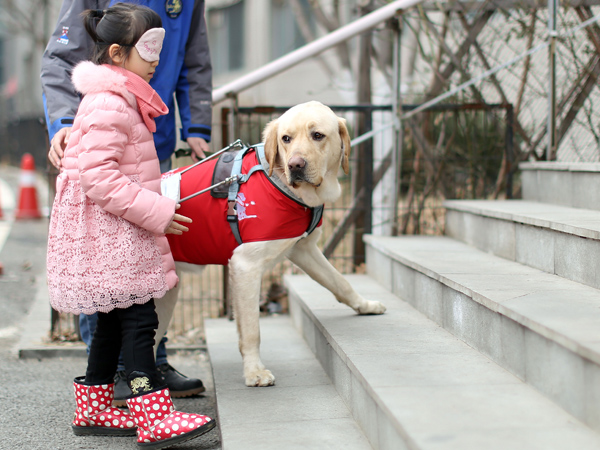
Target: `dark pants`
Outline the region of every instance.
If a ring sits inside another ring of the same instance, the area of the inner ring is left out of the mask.
[[[80,314],[79,318],[80,332],[82,341],[86,344],[88,353],[96,326],[97,320],[97,313],[89,315]],[[164,336],[159,343],[156,353],[156,364],[157,366],[168,363],[166,347],[165,345],[168,340],[166,336]],[[117,369],[118,371],[124,370],[124,363],[121,357],[119,359],[119,363]]]
[[[154,344],[155,331],[158,326],[158,320],[153,299],[144,304],[134,305],[125,309],[116,308],[108,313],[99,313],[96,327],[90,348],[85,382],[95,384],[112,384],[117,367],[119,356],[121,354],[124,362],[127,379],[132,371],[142,372],[148,375],[153,383],[156,383],[156,368],[153,348]]]

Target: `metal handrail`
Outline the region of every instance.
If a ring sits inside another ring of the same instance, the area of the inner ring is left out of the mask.
[[[233,81],[213,90],[212,99],[213,105],[222,101],[270,78],[294,66],[307,59],[315,56],[333,47],[350,38],[360,34],[393,17],[398,11],[412,7],[424,0],[397,0],[374,11],[322,37],[295,50]]]

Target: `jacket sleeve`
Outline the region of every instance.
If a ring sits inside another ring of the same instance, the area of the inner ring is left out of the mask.
[[[93,101],[86,109],[93,112],[82,117],[80,148],[77,160],[81,185],[84,192],[104,210],[123,218],[156,234],[164,234],[175,213],[175,201],[143,187],[133,181],[119,170],[119,163],[129,140],[130,124],[131,119],[124,106],[115,110],[113,102],[109,107],[104,100]]]
[[[212,68],[206,28],[204,0],[195,0],[186,49],[183,69],[179,76],[176,92],[177,101],[182,125],[182,139],[186,139],[191,136],[204,138],[207,142],[211,139],[212,104]]]
[[[71,73],[73,68],[78,62],[89,59],[93,44],[83,25],[81,14],[85,9],[104,9],[109,4],[108,0],[63,0],[55,30],[52,34],[42,57],[41,68],[41,81],[43,93],[43,100],[50,141],[58,130],[67,126],[72,126],[74,117],[81,99],[73,87],[71,80]]]

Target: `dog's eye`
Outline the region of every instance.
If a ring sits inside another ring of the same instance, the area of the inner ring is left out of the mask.
[[[290,143],[292,139],[291,138],[290,136],[286,135],[285,134],[282,138],[282,141],[285,143]]]
[[[325,138],[325,135],[319,132],[315,132],[311,134],[314,140],[319,141]]]

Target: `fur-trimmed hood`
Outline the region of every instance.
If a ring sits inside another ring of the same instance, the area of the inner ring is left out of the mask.
[[[156,132],[155,117],[167,114],[169,110],[155,90],[140,76],[122,67],[110,65],[97,65],[88,61],[78,64],[74,69],[72,78],[74,87],[84,95],[105,92],[112,92],[123,97],[128,103],[140,113],[144,122],[151,132]]]
[[[133,108],[137,108],[137,102],[134,94],[129,91],[126,86],[128,78],[126,74],[126,70],[116,66],[106,65],[98,65],[88,61],[83,61],[74,68],[72,75],[72,81],[75,89],[83,95],[108,91],[113,92],[124,97]]]

